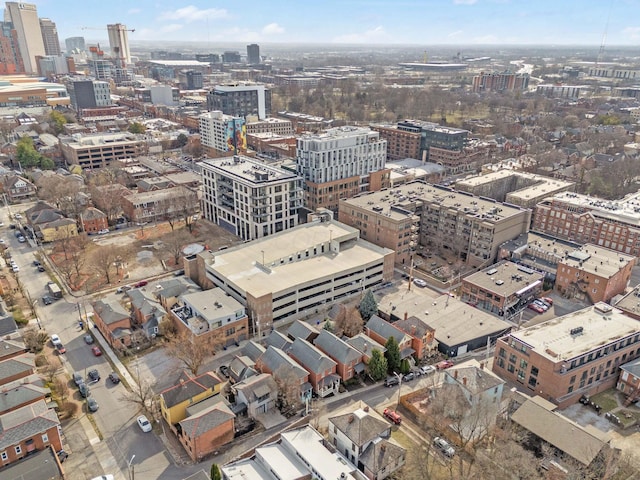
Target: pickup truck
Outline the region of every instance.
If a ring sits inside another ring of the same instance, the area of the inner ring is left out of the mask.
[[[392,422],[397,425],[400,425],[402,421],[401,417],[394,411],[388,408],[384,408],[383,415]]]

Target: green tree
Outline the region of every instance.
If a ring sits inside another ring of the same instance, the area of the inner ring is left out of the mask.
[[[371,358],[368,364],[368,373],[372,380],[377,381],[381,380],[386,377],[388,369],[387,359],[383,356],[379,350],[375,349],[371,353]]]
[[[392,335],[387,341],[385,345],[386,349],[385,358],[386,356],[387,364],[388,368],[387,369],[389,373],[397,372],[401,365],[401,360],[399,346],[395,338]]]
[[[184,146],[188,143],[188,138],[185,134],[181,133],[182,134],[179,134],[176,140],[176,141],[178,148],[180,148]]]
[[[24,167],[33,167],[39,165],[40,161],[40,154],[36,150],[32,139],[28,136],[24,136],[18,140],[16,148],[16,158],[20,164]]]
[[[378,310],[377,303],[373,294],[372,290],[367,290],[363,298],[360,303],[359,308],[360,313],[362,318],[365,322],[369,320],[373,315],[377,314]]]
[[[214,463],[211,467],[210,474],[210,479],[213,480],[221,480],[222,478],[219,466],[218,465]]]
[[[61,134],[64,130],[64,125],[68,122],[65,116],[61,113],[53,109],[49,116],[49,120],[53,131],[55,135]]]
[[[55,167],[55,163],[50,158],[43,156],[41,156],[40,163],[40,168],[44,170],[53,170]]]
[[[145,132],[146,131],[146,127],[142,124],[138,122],[134,122],[129,126],[128,130],[130,133],[137,134],[141,134]]]
[[[407,360],[406,358],[402,360],[400,369],[402,374],[406,374],[410,372],[411,368],[408,358]]]

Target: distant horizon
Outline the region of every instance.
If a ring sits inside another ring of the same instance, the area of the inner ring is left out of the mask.
[[[239,7],[225,7],[224,2],[214,6],[208,0],[191,0],[181,5],[165,0],[139,0],[135,3],[116,0],[109,2],[80,2],[76,0],[66,0],[64,10],[60,9],[59,0],[31,0],[37,5],[39,17],[51,19],[56,24],[61,42],[70,37],[106,37],[106,24],[122,23],[132,30],[129,34],[130,42],[228,43],[278,45],[289,44],[365,46],[448,46],[452,47],[515,46],[599,47],[603,42],[610,47],[637,47],[640,42],[640,0],[538,0],[534,2],[511,0],[335,0],[296,5],[284,0],[247,0]]]

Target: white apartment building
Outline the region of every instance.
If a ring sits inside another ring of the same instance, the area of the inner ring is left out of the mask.
[[[299,210],[302,206],[302,179],[296,174],[278,167],[269,166],[249,157],[237,156],[206,160],[200,164],[203,177],[203,210],[205,218],[219,225],[245,240],[254,240],[295,227],[298,223]]]
[[[235,151],[246,150],[246,136],[244,119],[224,114],[222,111],[212,111],[199,115],[199,127],[201,138],[201,144],[205,147],[221,152]],[[241,145],[242,141],[245,144]]]

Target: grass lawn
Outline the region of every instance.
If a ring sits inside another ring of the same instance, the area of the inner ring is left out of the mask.
[[[618,407],[617,397],[619,393],[614,389],[610,389],[590,397],[591,400],[602,407],[602,413],[608,412]]]

